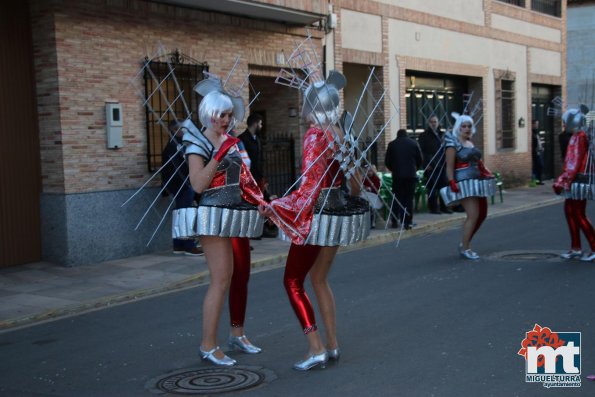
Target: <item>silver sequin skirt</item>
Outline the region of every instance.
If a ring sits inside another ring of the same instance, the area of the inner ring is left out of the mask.
[[[562,196],[567,199],[582,200],[595,200],[595,184],[583,183],[575,182],[571,184],[571,191],[563,191]]]
[[[440,189],[440,194],[446,206],[456,204],[462,199],[469,197],[490,197],[495,195],[497,189],[496,184],[496,180],[492,177],[487,179],[469,179],[457,182],[460,192],[456,193],[453,193],[449,185]]]
[[[369,236],[371,226],[370,211],[361,214],[347,215],[343,216],[337,215],[315,214],[312,221],[311,232],[305,244],[324,246],[348,246],[364,240]],[[291,239],[280,228],[278,238],[291,242]]]
[[[239,209],[208,206],[200,206],[198,207],[191,207],[174,210],[172,214],[172,237],[178,239],[186,239],[195,238],[202,235],[225,237],[245,237],[252,238],[261,236],[263,231],[264,218],[260,215],[256,209]]]

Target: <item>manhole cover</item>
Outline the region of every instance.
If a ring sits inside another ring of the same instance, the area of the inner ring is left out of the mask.
[[[545,251],[534,250],[530,251],[508,251],[500,252],[489,255],[490,259],[506,261],[521,261],[528,262],[533,261],[537,262],[552,261],[556,261],[560,260],[560,253],[556,251]]]
[[[235,366],[229,368],[223,367],[195,368],[176,371],[148,382],[147,387],[150,391],[156,394],[169,394],[191,396],[196,396],[212,394],[227,393],[254,388],[259,386],[264,382],[269,382],[277,378],[272,371],[259,367]]]
[[[522,253],[502,255],[500,259],[510,261],[542,261],[556,259],[560,256],[556,254],[546,253],[542,253],[528,252],[526,253]]]

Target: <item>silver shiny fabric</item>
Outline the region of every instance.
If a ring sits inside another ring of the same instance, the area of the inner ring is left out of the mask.
[[[367,211],[361,214],[345,215],[337,215],[315,214],[312,221],[311,232],[306,244],[324,246],[347,246],[366,239],[369,235],[371,227],[370,213]],[[279,238],[285,241],[292,241],[280,228]]]
[[[206,206],[180,208],[172,212],[172,237],[179,239],[192,238],[203,235],[225,237],[246,237],[250,238],[262,236],[264,219],[256,209],[246,210]]]
[[[443,187],[440,191],[441,196],[444,201],[445,205],[450,205],[455,204],[462,199],[469,197],[490,197],[495,195],[497,189],[496,185],[496,181],[493,177],[488,179],[469,179],[457,182],[460,192],[456,193],[452,192],[449,186]]]
[[[578,183],[576,182],[571,184],[571,188],[570,191],[564,191],[562,195],[567,199],[582,200],[595,200],[595,184],[583,183]]]
[[[469,166],[463,168],[459,168],[455,169],[455,180],[457,181],[462,180],[479,179],[481,175],[477,162],[469,163]],[[458,157],[458,152],[457,155]]]

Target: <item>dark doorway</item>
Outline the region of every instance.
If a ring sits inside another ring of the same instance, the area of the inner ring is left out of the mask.
[[[406,101],[407,128],[409,136],[415,138],[424,131],[428,124],[429,117],[433,114],[437,116],[443,129],[447,130],[452,127],[453,120],[450,114],[453,112],[463,113],[464,109],[464,94],[468,92],[468,83],[466,77],[411,71],[406,71],[406,77],[407,87],[405,95]]]
[[[262,148],[263,173],[268,182],[268,190],[271,195],[283,196],[296,180],[295,140],[299,137],[299,118],[289,109],[298,109],[299,94],[296,90],[274,83],[275,78],[267,76],[254,76],[250,75],[250,113],[259,113],[263,118],[263,128],[260,133]]]
[[[532,120],[538,120],[540,133],[544,143],[544,160],[543,179],[551,179],[554,175],[555,153],[560,153],[560,148],[556,148],[557,142],[556,138],[554,118],[547,114],[548,108],[552,107],[552,100],[554,99],[556,87],[543,85],[532,85]]]

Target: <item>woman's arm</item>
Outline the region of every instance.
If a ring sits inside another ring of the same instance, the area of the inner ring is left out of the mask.
[[[209,187],[216,172],[219,162],[213,160],[212,158],[205,166],[204,160],[201,156],[194,154],[187,155],[187,159],[189,170],[189,179],[193,190],[197,193],[201,193]]]
[[[446,170],[447,179],[450,181],[450,180],[454,180],[454,173],[456,154],[456,149],[453,147],[447,147],[445,152]]]
[[[350,186],[350,194],[353,196],[359,196],[361,192],[361,186],[363,183],[364,177],[362,177],[362,173],[360,169],[356,169],[354,173],[349,180]]]

